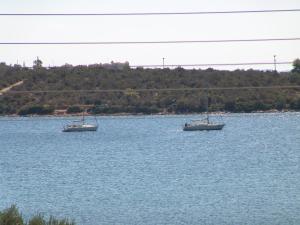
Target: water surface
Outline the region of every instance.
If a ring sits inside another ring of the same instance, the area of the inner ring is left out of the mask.
[[[0,210],[15,203],[27,218],[37,212],[63,217],[74,218],[78,224],[173,224],[247,224],[251,225],[276,224],[300,224],[300,173],[299,169],[300,145],[300,113],[283,113],[281,114],[231,114],[222,117],[226,125],[222,131],[198,132],[183,132],[181,126],[186,122],[198,116],[194,115],[176,116],[98,117],[99,127],[98,132],[75,133],[62,133],[62,126],[71,118],[0,118]]]

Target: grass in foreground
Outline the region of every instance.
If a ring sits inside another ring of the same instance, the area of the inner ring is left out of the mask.
[[[38,214],[34,216],[27,221],[26,222],[22,215],[19,211],[18,208],[14,205],[10,206],[12,207],[6,209],[2,211],[0,211],[0,225],[75,225],[75,222],[67,219],[57,219],[51,215],[47,220],[43,215],[39,214]]]

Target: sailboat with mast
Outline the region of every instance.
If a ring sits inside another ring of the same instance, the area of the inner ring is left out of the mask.
[[[205,131],[214,130],[222,130],[225,125],[224,123],[214,122],[211,121],[209,116],[208,109],[208,98],[206,93],[206,109],[205,118],[200,120],[193,120],[190,122],[185,124],[183,128],[184,131],[202,131],[207,130]]]
[[[85,122],[84,111],[82,114],[82,118],[78,121],[73,121],[73,124],[69,124],[63,127],[63,132],[76,132],[93,131],[97,131],[98,127],[98,123],[96,119],[96,124],[88,124]]]

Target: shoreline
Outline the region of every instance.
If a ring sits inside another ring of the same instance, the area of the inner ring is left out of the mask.
[[[93,116],[100,117],[114,116],[112,117],[133,116],[174,116],[195,115],[204,115],[207,113],[203,112],[201,113],[163,113],[147,114],[139,113],[135,114],[131,113],[125,113],[105,114],[94,114],[86,113],[83,115],[89,117]],[[241,114],[273,114],[294,113],[299,113],[300,111],[292,110],[280,110],[282,111],[276,110],[269,110],[267,111],[263,111],[243,112],[222,112],[224,111],[208,113],[211,115],[222,115]],[[16,114],[0,115],[0,118],[25,118],[44,117],[54,117],[52,118],[61,117],[70,117],[70,118],[74,117],[78,117],[82,116],[82,113],[77,113],[75,114],[46,114],[44,115],[34,114],[23,116]]]

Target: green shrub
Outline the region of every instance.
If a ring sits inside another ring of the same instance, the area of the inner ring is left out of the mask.
[[[293,100],[290,105],[292,109],[296,110],[300,110],[300,98]]]
[[[29,220],[28,225],[46,225],[46,222],[44,218],[41,214],[34,216]]]
[[[45,106],[30,106],[28,107],[29,106],[22,108],[18,113],[18,114],[23,116],[24,115],[30,115],[34,114],[39,115],[45,115],[50,114],[54,112],[54,108],[53,107]]]
[[[230,101],[226,102],[224,107],[225,111],[234,112],[236,111],[236,105],[235,101]]]
[[[10,208],[6,209],[2,212],[0,212],[0,225],[23,225],[24,223],[23,219],[16,206],[14,205],[13,204]]]
[[[67,109],[67,113],[80,113],[84,111],[78,106],[71,106]]]

